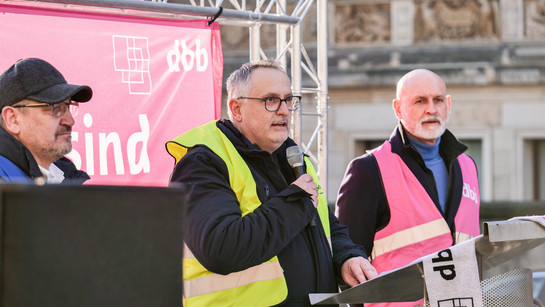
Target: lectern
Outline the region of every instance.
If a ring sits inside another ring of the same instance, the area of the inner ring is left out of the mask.
[[[498,275],[498,268],[513,259],[525,254],[532,249],[545,243],[545,226],[529,220],[516,219],[507,221],[488,222],[484,224],[484,234],[475,239],[475,250],[479,273],[481,278],[490,276],[491,271]],[[313,305],[329,304],[354,303],[399,302],[415,301],[424,298],[425,292],[424,270],[422,261],[418,260],[408,265],[381,275],[376,278],[337,294],[326,293],[310,294],[310,300]],[[534,261],[530,259],[529,263],[525,263],[526,267],[531,268]],[[543,255],[539,254],[535,256],[543,258]],[[543,261],[536,259],[536,263]]]
[[[182,265],[185,195],[183,188],[102,186],[30,185],[7,185],[0,185],[0,264],[0,306],[48,306],[182,306]]]

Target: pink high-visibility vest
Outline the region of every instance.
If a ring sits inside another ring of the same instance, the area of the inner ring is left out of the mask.
[[[379,273],[391,270],[406,265],[419,258],[444,249],[458,243],[480,235],[479,216],[480,199],[477,172],[474,162],[466,154],[462,154],[457,158],[461,167],[463,183],[463,193],[458,211],[455,218],[455,227],[456,231],[453,239],[450,228],[431,198],[415,176],[399,156],[391,151],[391,143],[387,141],[372,153],[377,161],[390,211],[390,222],[375,234],[373,250],[371,256],[371,262]],[[395,307],[402,306],[415,306],[415,302],[410,303],[395,303]],[[365,306],[394,306],[390,304],[365,304]]]

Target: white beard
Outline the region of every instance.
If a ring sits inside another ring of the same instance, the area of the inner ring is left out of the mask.
[[[420,139],[427,140],[437,140],[445,132],[447,123],[449,118],[449,114],[444,122],[440,117],[436,115],[431,115],[433,116],[428,116],[424,118],[415,126],[415,130],[411,132],[415,135],[414,136]],[[423,122],[432,120],[439,121],[439,126],[431,127],[424,127]]]

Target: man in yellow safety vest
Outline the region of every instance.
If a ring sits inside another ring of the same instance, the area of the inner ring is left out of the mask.
[[[184,255],[184,306],[310,306],[308,293],[329,293],[338,291],[338,280],[353,286],[376,276],[376,271],[370,264],[363,249],[352,242],[346,229],[329,209],[312,164],[297,148],[295,142],[289,138],[291,112],[299,108],[301,97],[293,94],[289,77],[277,62],[266,60],[247,63],[231,74],[227,82],[229,120],[213,121],[193,129],[167,143],[167,149],[177,162],[171,177],[171,184],[183,183],[188,191],[186,235]],[[300,162],[292,162],[293,157],[300,157]]]

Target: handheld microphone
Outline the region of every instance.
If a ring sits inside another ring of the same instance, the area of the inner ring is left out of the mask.
[[[286,149],[286,154],[287,160],[290,166],[293,168],[296,178],[298,178],[302,175],[306,173],[304,169],[304,158],[303,153],[299,146],[297,145],[293,145],[295,146],[291,146]],[[315,215],[310,223],[310,226],[316,226]]]
[[[298,178],[302,175],[306,173],[303,166],[304,164],[303,153],[298,145],[293,145],[295,146],[288,147],[286,150],[286,154],[287,160],[289,164],[294,170],[294,171],[296,178]]]

